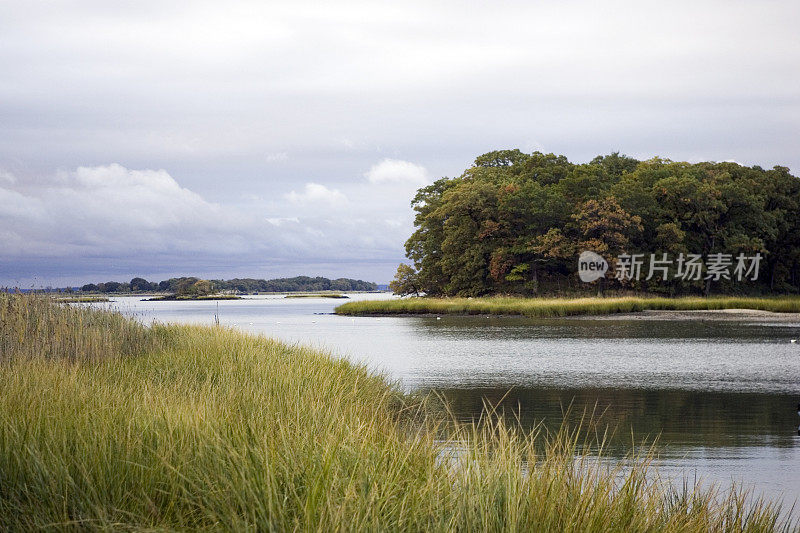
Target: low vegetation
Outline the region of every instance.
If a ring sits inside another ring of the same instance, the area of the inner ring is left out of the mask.
[[[205,295],[171,295],[149,298],[146,301],[171,301],[194,300],[237,300],[242,298],[238,296],[227,294],[209,294]]]
[[[57,302],[44,295],[0,293],[0,364],[12,364],[20,361],[37,360],[57,362],[98,361],[108,359],[110,354],[122,358],[155,349],[159,346],[165,330],[159,326],[149,328],[116,312],[81,306],[73,306]],[[2,387],[4,395],[7,389]]]
[[[401,314],[475,314],[520,315],[534,317],[556,317],[580,315],[599,315],[636,312],[648,310],[675,310],[679,311],[698,310],[747,309],[777,312],[800,312],[800,297],[781,297],[767,298],[745,297],[684,297],[680,298],[648,297],[568,298],[532,298],[510,297],[454,298],[414,297],[388,300],[373,300],[349,302],[337,307],[335,312],[342,315]]]
[[[285,298],[324,298],[341,299],[345,299],[350,298],[346,295],[335,293],[320,293],[316,294],[290,294],[285,296]]]
[[[112,312],[66,306],[24,295],[0,294],[3,360],[0,369],[0,530],[246,530],[571,531],[770,531],[782,528],[777,507],[754,501],[738,491],[724,496],[684,487],[673,489],[659,482],[646,457],[634,458],[625,465],[597,459],[570,430],[554,435],[516,430],[492,415],[474,426],[448,423],[426,411],[424,402],[410,397],[363,367],[319,352],[221,328],[154,325],[148,328]]]
[[[77,296],[73,297],[65,296],[59,296],[54,298],[55,301],[59,303],[95,303],[110,302],[109,298],[104,297],[92,296]]]

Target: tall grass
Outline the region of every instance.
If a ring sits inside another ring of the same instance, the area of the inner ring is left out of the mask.
[[[521,315],[533,317],[553,317],[583,315],[597,315],[636,312],[647,310],[703,310],[746,309],[779,312],[800,312],[800,297],[773,297],[769,298],[747,297],[685,297],[677,298],[655,297],[560,298],[487,297],[481,298],[443,298],[417,297],[400,299],[349,302],[337,307],[335,313],[345,315],[393,314],[482,314]]]
[[[68,305],[51,299],[47,296],[15,294],[2,291],[0,295],[0,363],[10,359],[33,358],[60,360],[98,360],[113,356],[126,356],[156,347],[160,341],[161,327],[148,328],[115,312]]]
[[[160,326],[151,334],[124,318],[94,310],[78,310],[14,295],[5,305],[4,329],[18,327],[26,334],[4,346],[0,377],[0,531],[56,530],[417,531],[772,531],[788,525],[778,521],[778,509],[735,492],[717,499],[711,492],[671,489],[659,482],[646,457],[635,458],[628,467],[599,460],[583,446],[574,430],[556,434],[525,433],[490,415],[480,424],[459,425],[425,413],[424,405],[361,366],[311,350],[214,327]],[[73,341],[73,348],[56,351],[51,335],[60,329],[60,339],[103,330],[104,344]],[[69,321],[78,318],[94,326],[75,330]],[[93,346],[90,357],[81,355],[82,346]]]

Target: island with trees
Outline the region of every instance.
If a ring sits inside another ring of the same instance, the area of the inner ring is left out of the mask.
[[[576,259],[582,250],[592,250],[612,261],[615,257],[636,252],[647,258],[721,254],[735,259],[739,254],[762,257],[759,277],[748,284],[732,279],[685,279],[676,275],[674,264],[668,275],[642,279],[615,279],[613,265],[602,281],[607,288],[668,295],[749,294],[795,294],[800,292],[800,180],[780,165],[767,170],[757,166],[748,167],[732,162],[677,162],[656,157],[643,162],[614,152],[582,164],[571,163],[565,156],[535,152],[529,155],[515,149],[490,152],[478,157],[458,178],[443,178],[419,190],[413,200],[416,230],[406,242],[406,251],[412,265],[400,265],[392,288],[398,293],[472,297],[493,294],[538,295],[596,291],[595,287],[581,282],[576,275]]]
[[[240,278],[225,280],[206,280],[195,277],[184,277],[172,278],[158,282],[152,282],[140,277],[136,277],[127,282],[110,281],[101,283],[87,283],[80,288],[83,293],[119,294],[130,293],[167,293],[172,296],[186,298],[208,298],[216,294],[233,296],[245,294],[311,292],[317,293],[332,292],[373,292],[378,290],[377,284],[361,280],[346,278],[330,279],[323,277],[298,276],[290,278],[266,279]]]
[[[540,316],[619,313],[649,309],[674,310],[713,310],[735,308],[788,312],[800,312],[800,180],[781,165],[768,169],[731,162],[679,162],[657,157],[642,161],[617,153],[596,157],[587,163],[571,163],[565,156],[513,149],[484,153],[458,177],[440,179],[418,190],[413,200],[415,230],[404,246],[411,264],[400,264],[389,288],[398,295],[425,297],[396,300],[351,302],[336,308],[342,314],[438,313],[513,314]],[[605,270],[589,283],[578,276],[579,258],[586,251],[606,262]]]

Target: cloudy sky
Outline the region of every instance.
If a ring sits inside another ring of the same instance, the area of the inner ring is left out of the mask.
[[[412,229],[409,201],[416,188],[438,177],[458,175],[479,154],[504,147],[560,153],[579,163],[615,150],[644,159],[657,155],[679,160],[730,160],[769,167],[779,164],[800,172],[800,2],[661,2],[320,2],[16,1],[0,0],[0,285],[46,286],[142,276],[157,280],[176,275],[272,277],[304,274],[353,277],[388,283],[403,254],[403,243]]]

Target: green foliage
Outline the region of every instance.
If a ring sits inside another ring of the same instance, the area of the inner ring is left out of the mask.
[[[473,165],[457,178],[443,178],[419,190],[412,202],[416,229],[406,243],[406,254],[413,264],[420,290],[430,295],[473,296],[494,293],[530,294],[594,289],[577,281],[575,262],[580,251],[589,249],[604,255],[610,262],[621,253],[668,254],[690,253],[763,254],[762,267],[758,281],[735,284],[728,280],[711,283],[659,278],[626,282],[624,288],[672,294],[727,293],[796,293],[800,291],[800,181],[783,166],[769,170],[730,163],[682,163],[660,158],[641,161],[616,153],[597,157],[587,164],[572,164],[563,156],[539,153],[525,154],[517,150],[500,150],[479,156]],[[604,281],[611,288],[623,288],[613,277],[613,267]]]
[[[375,283],[346,278],[331,279],[320,277],[299,276],[292,278],[284,278],[268,280],[247,278],[243,279],[219,280],[208,280],[216,290],[247,294],[255,292],[344,291],[376,291],[378,287]],[[128,283],[109,282],[97,284],[86,284],[80,289],[84,292],[137,292],[156,291],[187,295],[209,293],[198,293],[195,291],[208,289],[203,285],[194,289],[190,288],[200,280],[196,277],[187,277],[171,278],[158,283],[150,282],[143,278],[137,276]]]
[[[139,277],[135,277],[130,281],[129,285],[132,292],[140,292],[153,291],[158,290],[158,283],[152,283],[143,278]]]
[[[214,290],[213,284],[207,280],[202,280],[195,278],[185,278],[177,284],[175,293],[177,297],[186,296],[206,296],[212,294]]]
[[[250,278],[225,280],[214,280],[215,285],[221,290],[243,293],[264,292],[308,292],[331,291],[376,291],[378,286],[374,283],[346,278],[331,279],[320,277],[297,276],[292,278],[283,278],[267,280]]]
[[[419,280],[418,282],[417,274],[413,268],[406,264],[401,263],[398,267],[394,279],[389,285],[389,289],[395,294],[403,296],[408,295],[419,295],[420,291]]]

